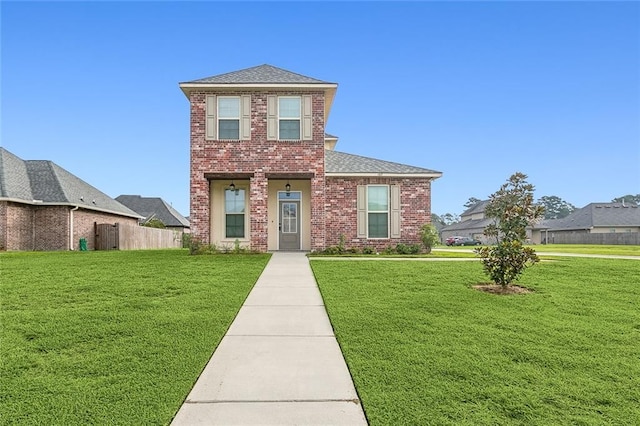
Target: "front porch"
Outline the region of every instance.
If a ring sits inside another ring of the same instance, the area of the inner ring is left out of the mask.
[[[308,251],[320,248],[324,245],[323,235],[312,230],[324,229],[323,219],[324,195],[323,190],[314,190],[314,186],[322,186],[322,181],[311,175],[295,174],[240,174],[227,173],[206,175],[209,185],[209,208],[208,212],[209,232],[209,244],[221,247],[229,247],[237,244],[258,251]],[[315,200],[311,195],[316,193]]]

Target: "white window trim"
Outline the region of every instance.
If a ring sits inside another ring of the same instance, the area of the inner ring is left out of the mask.
[[[222,202],[223,206],[222,211],[222,235],[221,242],[233,242],[237,240],[244,242],[249,241],[249,237],[250,231],[248,226],[250,226],[249,215],[249,196],[248,187],[243,185],[236,185],[236,190],[241,189],[245,191],[245,198],[244,202],[245,206],[244,219],[244,237],[226,237],[226,218],[227,214],[226,209],[226,195],[228,188],[224,187],[223,190],[223,198]]]
[[[277,128],[277,140],[288,141],[298,141],[302,140],[302,131],[303,133],[302,124],[302,96],[278,96],[276,102],[277,102],[276,106],[277,112],[276,116],[277,120],[276,122]],[[280,118],[280,99],[298,99],[299,103],[298,117],[297,119],[299,122],[299,137],[292,139],[285,139],[280,137],[280,120],[294,120],[291,118]]]
[[[242,136],[242,100],[240,96],[217,96],[216,103],[216,127],[217,135],[216,133],[217,140],[228,141],[237,141],[241,140]],[[220,120],[230,120],[232,119],[237,119],[238,123],[238,138],[232,139],[220,139]],[[220,99],[236,99],[238,102],[238,114],[237,118],[233,118],[227,117],[221,118],[219,109],[220,109]]]
[[[390,185],[384,184],[370,184],[366,186],[367,190],[366,191],[365,201],[366,209],[366,221],[367,239],[374,240],[386,240],[390,239],[391,229],[390,230],[391,210],[391,205]],[[369,213],[387,213],[387,237],[369,237]],[[387,191],[387,211],[373,211],[369,210],[369,187],[385,187]]]

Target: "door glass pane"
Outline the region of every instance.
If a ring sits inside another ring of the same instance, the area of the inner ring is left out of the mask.
[[[297,213],[297,203],[282,203],[282,218],[281,216],[282,223],[282,233],[296,233],[298,220]]]

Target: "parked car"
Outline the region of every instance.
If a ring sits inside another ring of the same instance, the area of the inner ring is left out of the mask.
[[[464,237],[460,236],[452,236],[447,238],[446,237],[445,244],[448,246],[454,245],[455,241]]]
[[[466,246],[477,245],[481,245],[481,242],[472,238],[468,237],[459,237],[461,238],[455,240],[452,244],[452,245],[457,246]]]

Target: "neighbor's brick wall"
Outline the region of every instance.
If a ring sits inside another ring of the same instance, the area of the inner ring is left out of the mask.
[[[226,173],[253,174],[250,180],[250,208],[251,222],[250,227],[251,247],[256,250],[267,251],[267,174],[272,173],[286,174],[311,173],[315,176],[311,181],[312,193],[311,220],[312,226],[312,248],[316,249],[324,246],[324,232],[322,231],[324,222],[324,95],[323,91],[313,92],[289,91],[267,92],[239,91],[219,93],[201,91],[190,94],[191,115],[190,130],[191,147],[190,194],[190,220],[193,237],[210,244],[209,183],[204,173]],[[207,94],[231,96],[251,94],[251,141],[206,141],[205,136],[205,103]],[[313,135],[311,141],[267,141],[267,95],[294,96],[304,94],[312,94],[312,115]]]
[[[374,247],[379,250],[402,243],[407,244],[420,244],[420,229],[423,224],[431,222],[431,185],[429,179],[374,178],[346,178],[328,177],[326,181],[326,246],[334,246],[339,244],[341,233],[345,238],[345,247],[350,248],[361,248],[365,246]],[[400,185],[401,217],[401,239],[377,239],[373,240],[357,238],[357,185],[370,185],[371,184]]]
[[[0,249],[23,251],[46,251],[69,250],[69,213],[71,206],[38,206],[9,202],[0,202]],[[80,209],[74,212],[74,232],[73,241],[74,249],[79,249],[79,238],[86,238],[88,249],[92,250],[95,246],[94,222],[103,223],[118,223],[137,224],[137,220],[106,213]]]
[[[8,202],[4,201],[0,201],[0,251],[7,250],[7,206]]]
[[[33,206],[34,216],[34,230],[35,236],[33,250],[39,251],[58,250],[69,250],[69,207],[65,206]]]
[[[8,250],[33,250],[34,243],[33,222],[34,216],[33,209],[29,206],[24,204],[9,202],[0,202],[0,242],[2,245],[0,248]]]
[[[80,238],[86,238],[87,242],[87,250],[95,250],[95,230],[94,223],[101,224],[107,223],[112,224],[118,223],[121,224],[138,225],[138,221],[137,219],[89,210],[80,209],[73,212],[74,216],[74,231],[73,240],[74,250],[79,250],[79,244]]]

